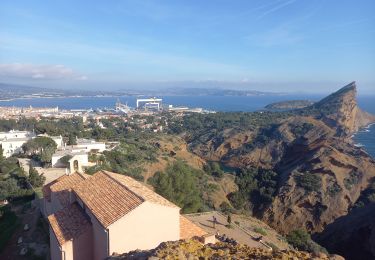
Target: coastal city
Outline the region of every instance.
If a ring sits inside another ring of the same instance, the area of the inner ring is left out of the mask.
[[[154,97],[152,98],[144,98],[136,99],[136,107],[132,108],[126,104],[122,104],[119,99],[118,99],[113,108],[76,109],[59,109],[59,107],[24,107],[6,106],[0,107],[0,118],[7,119],[16,119],[20,117],[33,118],[71,118],[77,116],[85,118],[83,119],[90,118],[96,119],[113,117],[124,115],[130,116],[137,115],[148,115],[159,114],[163,112],[190,113],[211,113],[215,111],[205,110],[201,108],[191,108],[184,106],[163,105],[163,99]]]

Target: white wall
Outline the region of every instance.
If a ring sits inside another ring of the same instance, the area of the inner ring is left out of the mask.
[[[14,154],[21,153],[22,151],[22,145],[28,141],[29,140],[23,139],[19,140],[13,139],[15,140],[9,140],[1,142],[0,140],[0,144],[1,144],[3,151],[3,156],[8,157],[12,156]]]

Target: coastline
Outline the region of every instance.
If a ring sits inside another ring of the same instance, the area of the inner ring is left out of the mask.
[[[360,133],[362,136],[362,138],[369,134],[370,139],[372,137],[371,133],[373,129],[369,129],[373,126],[375,126],[375,122],[372,122],[367,125],[362,127],[357,131],[350,136],[350,139],[353,145],[354,146],[361,149],[362,150],[367,154],[373,158],[375,158],[375,155],[373,149],[368,150],[369,148],[369,144],[364,142],[360,142],[359,140],[355,140],[355,139]],[[370,146],[371,148],[371,143]]]

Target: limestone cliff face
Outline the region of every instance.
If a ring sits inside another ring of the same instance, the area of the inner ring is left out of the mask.
[[[195,153],[207,159],[220,161],[229,166],[242,168],[251,167],[260,167],[272,169],[279,174],[279,188],[272,203],[266,209],[255,213],[273,227],[282,233],[286,233],[298,228],[307,229],[312,233],[321,231],[336,219],[347,214],[358,199],[362,191],[368,187],[371,179],[375,176],[375,160],[360,148],[354,147],[350,140],[349,135],[361,127],[375,121],[375,117],[360,110],[357,105],[355,84],[354,82],[309,107],[299,111],[284,120],[273,125],[265,130],[258,129],[251,132],[240,132],[227,129],[204,143],[190,147]],[[311,181],[317,182],[318,186],[310,190],[309,186]]]
[[[267,210],[263,212],[262,219],[282,233],[287,233],[296,228],[303,228],[313,233],[322,231],[327,224],[331,223],[336,219],[347,214],[358,199],[362,191],[370,184],[371,180],[375,175],[375,161],[359,149],[352,146],[344,142],[340,139],[331,137],[329,140],[325,139],[305,140],[305,142],[295,142],[285,154],[283,159],[276,167],[277,171],[281,174],[282,180],[280,188],[274,200]],[[308,182],[312,180],[305,178],[298,181],[301,176],[314,176],[318,181],[318,187],[308,191]]]
[[[309,108],[317,109],[322,112],[322,120],[326,122],[329,126],[337,127],[344,134],[349,134],[359,130],[358,129],[370,123],[375,122],[375,117],[363,111],[358,107],[356,97],[357,93],[355,81],[337,91],[313,105]]]

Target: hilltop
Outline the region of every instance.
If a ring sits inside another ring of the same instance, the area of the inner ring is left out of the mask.
[[[313,112],[317,110],[320,111],[320,119],[326,124],[331,127],[336,127],[338,132],[343,132],[343,134],[349,134],[359,130],[359,128],[366,126],[370,123],[375,121],[375,116],[361,110],[358,106],[356,98],[357,92],[356,85],[355,81],[342,88],[338,91],[330,95],[318,102],[309,107],[306,111],[311,111]]]

